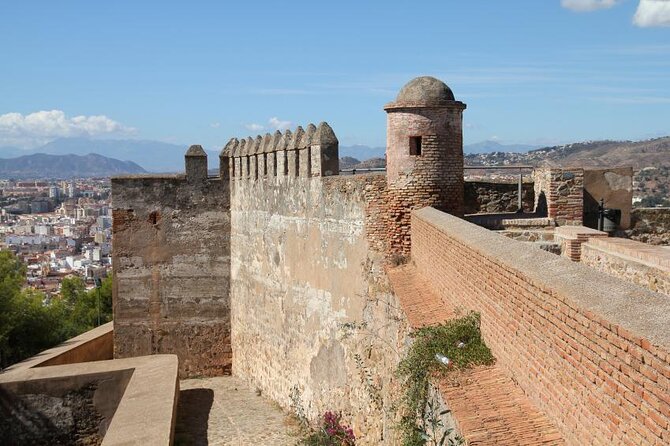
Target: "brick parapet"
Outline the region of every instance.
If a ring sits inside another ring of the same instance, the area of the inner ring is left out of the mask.
[[[587,267],[539,250],[529,250],[521,243],[513,241],[431,208],[414,212],[412,224],[412,257],[418,268],[433,284],[435,290],[451,306],[480,312],[482,333],[498,362],[518,383],[533,402],[557,424],[568,444],[663,444],[670,436],[670,333],[667,329],[670,302],[666,297],[603,275]]]

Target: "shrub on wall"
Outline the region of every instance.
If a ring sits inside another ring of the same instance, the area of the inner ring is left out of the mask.
[[[398,404],[399,418],[399,429],[401,433],[403,446],[444,445],[460,444],[460,440],[452,436],[452,432],[443,426],[437,402],[431,398],[431,380],[446,377],[450,371],[481,365],[493,364],[494,359],[490,351],[481,338],[480,325],[480,314],[471,313],[465,317],[451,320],[439,325],[420,328],[412,333],[413,342],[407,354],[398,365],[397,373],[403,384],[404,392]]]

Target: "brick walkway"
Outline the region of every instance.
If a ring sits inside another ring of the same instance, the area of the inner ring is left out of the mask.
[[[223,377],[180,380],[180,392],[174,446],[269,445],[295,445],[298,439],[289,432],[294,430],[285,414],[274,404],[247,387],[242,381],[234,377],[227,376]]]
[[[478,367],[458,373],[456,378],[439,382],[438,387],[458,424],[459,430],[470,446],[497,445],[561,445],[565,443],[553,424],[529,402],[521,389],[507,376],[496,365],[489,367]],[[415,328],[442,322],[456,316],[456,309],[448,308],[432,290],[429,282],[411,265],[405,265],[387,271],[396,294],[408,318],[410,325]]]

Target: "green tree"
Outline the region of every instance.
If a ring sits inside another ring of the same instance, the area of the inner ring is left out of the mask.
[[[0,251],[0,367],[4,367],[7,362],[6,358],[9,354],[9,340],[12,332],[17,323],[20,312],[19,306],[20,302],[19,298],[21,286],[25,279],[25,266],[9,251]]]
[[[87,290],[82,278],[75,277],[67,278],[61,282],[61,294],[47,301],[43,293],[27,288],[23,289],[26,267],[9,251],[0,251],[0,369],[34,355],[93,328],[99,324],[109,322],[112,318],[112,278],[103,279],[100,287]]]

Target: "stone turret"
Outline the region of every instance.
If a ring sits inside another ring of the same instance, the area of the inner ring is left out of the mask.
[[[393,250],[408,254],[410,245],[409,232],[411,210],[431,206],[458,216],[463,216],[464,200],[462,113],[466,107],[464,103],[455,100],[453,92],[445,83],[433,77],[424,76],[413,79],[402,88],[395,101],[383,107],[387,113],[387,179],[389,191],[395,202],[390,211],[392,224]]]
[[[208,179],[208,170],[207,155],[201,145],[192,145],[187,151],[185,155],[185,167],[187,182],[192,183],[202,182]]]

